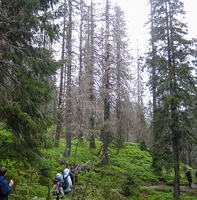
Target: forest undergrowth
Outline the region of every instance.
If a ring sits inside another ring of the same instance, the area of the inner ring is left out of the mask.
[[[42,155],[31,155],[31,153],[26,152],[28,156],[32,156],[32,161],[30,158],[26,159],[18,159],[14,156],[0,161],[1,166],[7,167],[9,171],[7,177],[8,180],[12,178],[15,182],[13,190],[9,197],[10,200],[37,199],[46,199],[50,200],[54,199],[50,193],[53,179],[58,172],[63,172],[64,168],[78,167],[79,171],[76,171],[77,179],[76,185],[72,188],[72,196],[69,198],[75,200],[81,199],[92,200],[107,200],[120,199],[143,200],[173,200],[173,170],[163,170],[161,176],[156,176],[151,168],[152,158],[147,147],[145,148],[139,144],[130,142],[124,143],[119,152],[116,143],[111,143],[109,151],[110,161],[110,166],[100,166],[99,162],[101,158],[100,152],[101,146],[101,141],[96,141],[96,149],[90,149],[88,141],[79,142],[75,140],[72,141],[72,152],[70,158],[65,158],[62,154],[65,149],[65,140],[61,139],[60,144],[58,148],[52,147],[42,150]],[[192,190],[187,188],[187,181],[185,175],[186,166],[181,165],[180,174],[181,191],[180,200],[192,200],[196,199],[197,193],[197,188],[194,183]]]

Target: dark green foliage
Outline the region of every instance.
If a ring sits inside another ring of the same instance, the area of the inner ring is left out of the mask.
[[[181,152],[187,152],[188,157],[190,150],[186,141],[195,141],[192,131],[195,119],[193,113],[191,112],[192,108],[191,102],[195,93],[195,84],[192,64],[190,60],[194,53],[191,40],[186,40],[187,30],[187,25],[179,18],[185,15],[183,3],[179,0],[170,0],[166,1],[160,0],[151,0],[151,18],[150,22],[151,32],[151,40],[150,42],[152,49],[148,60],[150,73],[150,85],[153,93],[154,101],[153,119],[152,123],[153,143],[152,151],[153,161],[152,166],[156,174],[160,176],[164,167],[169,170],[173,165],[175,174],[174,179],[174,194],[177,199],[179,195],[178,191],[179,183],[179,164]]]
[[[0,146],[7,146],[5,145],[9,144],[13,142],[13,136],[11,132],[5,129],[5,124],[1,123],[0,124],[0,138],[1,138],[0,142]],[[2,154],[1,150],[0,149],[0,154]]]
[[[50,23],[50,19],[55,19],[50,10],[46,15],[46,10],[53,6],[58,1],[44,1],[34,0],[30,1],[18,0],[4,0],[0,2],[0,21],[1,25],[0,30],[0,111],[0,121],[4,122],[6,126],[13,135],[14,146],[16,151],[18,152],[20,148],[28,148],[35,151],[47,144],[47,137],[46,132],[48,127],[52,125],[53,121],[44,110],[44,106],[51,101],[54,87],[52,84],[52,77],[60,65],[53,59],[52,54],[46,47],[53,39],[57,39],[58,35],[58,26]]]
[[[174,200],[173,195],[172,189],[164,188],[161,189],[160,187],[146,188],[143,187],[141,192],[141,196],[142,195],[144,200]],[[184,200],[188,200],[186,199],[181,199]]]
[[[76,159],[76,164],[83,164],[87,161],[88,157],[91,161],[87,166],[77,173],[78,179],[77,183],[73,189],[72,195],[73,199],[110,200],[116,199],[147,200],[161,200],[172,199],[173,170],[168,170],[162,169],[162,176],[158,177],[155,176],[151,169],[151,163],[152,159],[149,152],[140,150],[139,145],[132,143],[125,143],[124,147],[121,148],[120,153],[116,156],[117,149],[110,145],[110,158],[111,162],[109,166],[99,167],[97,165],[99,161],[97,154],[98,149],[90,149],[88,141],[81,142],[73,141],[73,145],[79,145],[76,154],[74,152],[74,147],[71,153],[71,157],[64,161],[71,163]],[[60,139],[60,146],[57,148],[44,149],[42,155],[34,157],[34,161],[29,162],[30,158],[23,158],[25,154],[20,157],[13,152],[13,158],[9,154],[10,159],[0,159],[0,166],[6,166],[8,169],[7,179],[10,180],[11,178],[16,182],[9,200],[29,199],[36,196],[51,199],[53,197],[49,195],[53,180],[57,172],[58,173],[62,173],[65,167],[71,167],[64,165],[60,165],[57,161],[58,156],[65,147],[65,142]],[[180,164],[181,185],[186,185],[185,169],[188,167]],[[189,195],[192,196],[196,196],[195,192],[181,193],[181,199],[184,200],[190,199]],[[169,185],[159,185],[159,181],[163,180],[161,183],[166,183]],[[97,148],[102,143],[96,141]],[[32,156],[30,153],[28,156]]]
[[[140,149],[146,151],[148,150],[148,148],[145,142],[146,141],[144,141],[140,142],[139,146],[140,144]]]
[[[141,199],[140,196],[140,186],[142,184],[142,181],[140,185],[140,182],[139,179],[134,175],[133,175],[131,171],[129,172],[131,173],[127,173],[125,179],[122,184],[122,192],[124,196],[128,197],[128,196],[133,198],[134,199]]]

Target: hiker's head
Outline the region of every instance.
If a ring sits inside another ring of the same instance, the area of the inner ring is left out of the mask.
[[[68,175],[70,171],[68,168],[65,168],[64,171],[64,175]]]
[[[61,180],[62,175],[59,173],[57,173],[56,176],[57,179]]]
[[[0,168],[0,176],[5,176],[7,172],[7,169],[5,167],[1,167],[3,168]]]

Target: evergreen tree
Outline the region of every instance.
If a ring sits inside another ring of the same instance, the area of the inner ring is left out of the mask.
[[[50,24],[53,17],[52,13],[50,12],[55,1],[41,1],[35,0],[29,1],[17,0],[2,0],[0,3],[0,71],[0,92],[1,96],[0,101],[0,110],[1,120],[11,129],[15,139],[15,143],[24,147],[34,149],[43,145],[45,141],[45,133],[52,121],[46,114],[42,112],[42,107],[51,100],[53,87],[49,81],[56,70],[58,66],[53,59],[51,52],[44,47],[46,43],[44,39],[47,35],[51,43],[57,36],[58,26]],[[49,12],[46,16],[46,12],[49,8]]]
[[[154,161],[159,161],[161,164],[155,164],[160,167],[165,163],[160,162],[169,158],[168,162],[172,163],[175,172],[174,181],[174,198],[178,200],[180,191],[179,184],[179,172],[180,150],[181,140],[189,135],[191,128],[192,118],[189,111],[190,107],[189,103],[194,93],[194,80],[192,74],[193,69],[189,60],[189,56],[192,56],[191,41],[184,38],[187,34],[187,25],[181,21],[181,17],[184,17],[183,3],[178,0],[152,0],[151,3],[152,7],[151,20],[152,27],[151,31],[152,43],[152,52],[150,62],[150,66],[154,68],[150,77],[151,88],[154,89],[154,95],[156,95],[156,104],[153,124],[154,142]]]

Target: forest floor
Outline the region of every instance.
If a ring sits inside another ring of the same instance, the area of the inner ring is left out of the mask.
[[[188,190],[197,189],[197,184],[192,184],[191,188],[190,188],[187,186],[180,186],[180,190],[183,191]]]
[[[153,188],[158,189],[156,188],[161,189],[165,189],[172,188],[173,190],[173,186],[171,186],[164,184],[161,184],[157,185],[151,185],[146,187],[151,188]],[[193,183],[190,189],[188,186],[180,186],[180,191],[182,191],[195,190],[193,189],[197,190],[197,184],[195,183]]]

